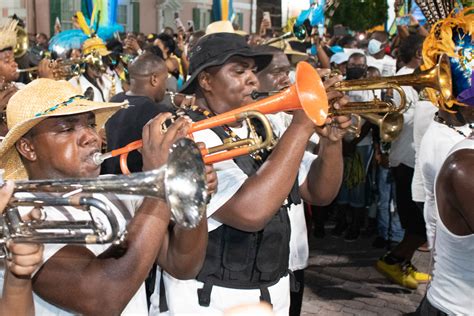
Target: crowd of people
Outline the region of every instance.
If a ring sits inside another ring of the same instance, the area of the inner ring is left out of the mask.
[[[131,173],[165,168],[177,140],[188,136],[194,124],[266,99],[270,94],[280,93],[273,103],[290,107],[265,113],[274,134],[269,136],[261,122],[251,119],[235,120],[191,134],[201,151],[232,142],[244,143],[251,135],[275,139],[270,147],[205,166],[207,205],[205,216],[196,227],[186,229],[173,221],[173,211],[166,199],[98,192],[92,195],[112,211],[121,230],[116,242],[107,244],[23,243],[5,234],[5,259],[0,315],[120,314],[125,315],[213,315],[242,313],[251,314],[300,315],[303,296],[304,270],[308,265],[308,233],[324,243],[329,220],[335,223],[330,234],[352,243],[363,233],[375,237],[373,246],[388,250],[374,265],[378,271],[393,282],[412,290],[422,283],[432,282],[416,313],[422,315],[472,314],[474,283],[474,215],[469,196],[474,193],[473,162],[474,95],[471,86],[473,60],[471,35],[474,31],[474,7],[454,9],[446,2],[445,13],[434,23],[422,24],[412,17],[410,25],[400,25],[394,37],[379,29],[358,35],[319,34],[315,26],[304,41],[274,32],[265,19],[258,34],[247,34],[228,21],[216,21],[200,31],[166,28],[161,34],[123,33],[106,40],[93,34],[78,47],[59,52],[49,48],[46,34],[36,34],[35,42],[22,58],[15,56],[17,19],[0,28],[0,167],[5,181],[0,190],[0,210],[11,211],[14,196],[56,196],[50,192],[14,192],[15,180],[70,179],[98,178],[122,174],[123,162],[118,156],[107,159],[100,165],[94,158],[97,154],[116,150],[142,138],[142,149],[130,152],[126,165]],[[88,220],[88,213],[71,205],[16,206],[24,221],[50,220],[76,222]],[[411,262],[416,250],[430,251],[434,261],[434,271],[419,271]],[[368,82],[384,84],[388,79],[408,75],[400,89],[386,84],[380,88],[364,88]],[[375,108],[375,102],[387,104],[390,109],[371,114],[343,109],[360,106]],[[298,91],[303,84],[323,94],[290,98],[288,91]],[[312,106],[320,109],[317,119],[299,103],[307,103],[304,98],[311,98]],[[35,66],[34,73],[19,70]],[[452,71],[452,83],[444,77]]]

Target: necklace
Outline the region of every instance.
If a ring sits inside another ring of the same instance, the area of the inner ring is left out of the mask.
[[[445,125],[450,128],[457,132],[460,135],[464,137],[468,137],[462,131],[458,129],[452,124],[447,123],[446,120],[439,116],[438,112],[436,112],[435,115],[434,120],[439,123]],[[470,122],[469,127],[471,130],[474,129],[474,124]]]

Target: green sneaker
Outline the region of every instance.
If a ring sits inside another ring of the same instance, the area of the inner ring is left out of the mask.
[[[417,281],[411,274],[406,267],[403,267],[401,263],[389,264],[385,262],[383,257],[376,262],[376,269],[382,274],[388,278],[392,281],[404,287],[411,289],[417,289],[418,285]]]
[[[421,272],[419,272],[415,266],[410,262],[408,262],[407,267],[407,269],[411,276],[419,283],[426,283],[430,281],[431,280],[431,276],[429,274]]]

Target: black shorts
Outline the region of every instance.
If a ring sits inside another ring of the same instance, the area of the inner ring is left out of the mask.
[[[395,182],[397,212],[398,212],[401,224],[407,233],[421,237],[426,239],[426,228],[423,213],[412,199],[411,184],[413,179],[414,169],[403,164],[398,165],[400,166],[390,168]]]

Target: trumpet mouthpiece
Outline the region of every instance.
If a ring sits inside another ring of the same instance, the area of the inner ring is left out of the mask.
[[[93,162],[97,165],[101,165],[105,159],[104,159],[102,154],[98,152],[96,153],[94,153],[92,157]]]

